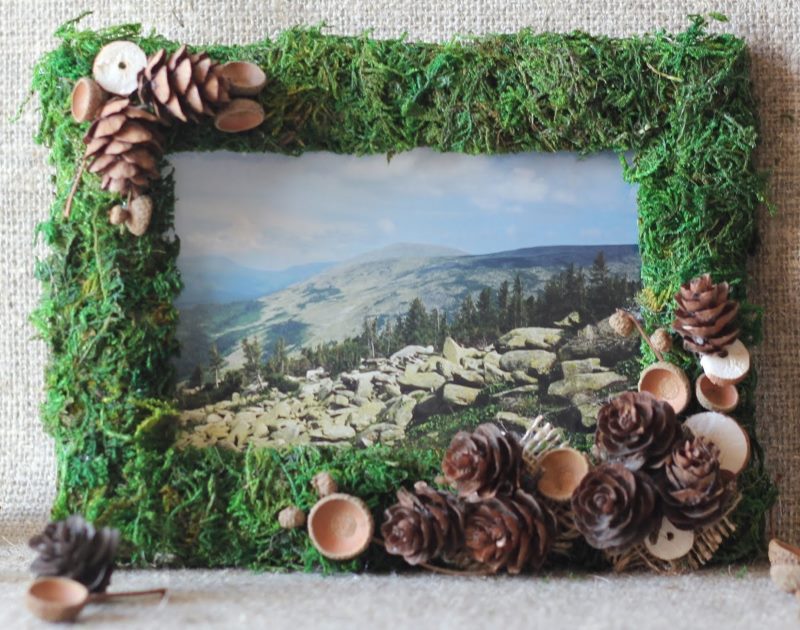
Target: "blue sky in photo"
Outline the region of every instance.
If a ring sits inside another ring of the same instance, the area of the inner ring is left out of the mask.
[[[493,156],[472,156],[418,149],[388,159],[382,155],[360,157],[327,153],[308,153],[298,158],[274,154],[196,153],[174,154],[169,157],[176,170],[176,230],[182,241],[181,257],[219,256],[256,269],[279,269],[315,262],[336,262],[396,243],[421,243],[456,248],[472,255],[545,245],[586,244],[628,244],[638,242],[635,188],[624,182],[618,158],[609,152],[582,158],[570,153],[530,153]]]

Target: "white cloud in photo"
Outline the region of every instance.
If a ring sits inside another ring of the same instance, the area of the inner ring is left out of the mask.
[[[396,242],[414,242],[453,247],[476,254],[522,247],[551,244],[607,244],[636,242],[636,217],[635,190],[623,182],[619,158],[608,153],[581,159],[569,153],[474,156],[419,149],[394,156],[389,162],[383,155],[361,157],[320,152],[291,157],[274,154],[190,153],[170,156],[176,172],[176,230],[182,241],[182,256],[214,255],[226,257],[241,264],[266,269],[278,269],[306,263],[343,260]],[[500,220],[504,216],[513,219],[513,224]]]

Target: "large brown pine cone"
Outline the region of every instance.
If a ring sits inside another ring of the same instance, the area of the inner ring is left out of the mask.
[[[696,437],[677,444],[665,466],[665,474],[659,485],[665,516],[679,529],[691,530],[709,525],[720,519],[729,504],[735,489],[735,477],[731,472],[720,470],[719,457],[719,448],[711,442],[702,437]]]
[[[520,484],[522,457],[522,448],[516,436],[502,430],[495,425],[487,423],[478,426],[472,433],[461,431],[454,436],[443,459],[442,470],[446,479],[457,491],[460,496],[469,500],[491,498],[500,492],[508,494]]]
[[[606,463],[598,466],[587,474],[573,493],[571,502],[576,527],[592,547],[613,551],[617,551],[643,540],[656,526],[660,518],[659,495],[649,477],[637,471],[632,471],[618,463]]]
[[[151,113],[141,108],[132,106],[128,98],[114,98],[106,103],[84,137],[86,145],[85,157],[88,161],[88,170],[101,176],[102,189],[124,195],[131,194],[138,196],[148,187],[151,181],[160,177],[157,162],[162,152],[163,141],[156,127],[157,118]]]
[[[108,586],[114,567],[114,558],[119,541],[119,532],[114,529],[104,528],[97,530],[78,515],[72,515],[65,520],[49,523],[42,532],[30,539],[29,546],[39,554],[29,568],[37,577],[48,576],[60,576],[77,580],[83,584],[92,592],[104,592]]]
[[[688,351],[703,354],[723,353],[725,347],[737,339],[740,331],[736,319],[740,303],[729,298],[729,285],[725,281],[714,285],[709,274],[705,274],[682,285],[675,296],[678,307],[672,327],[683,338],[684,348]]]
[[[556,532],[556,520],[552,513],[527,492],[517,489],[512,495],[500,495],[468,505],[465,529],[466,549],[472,558],[494,572],[505,569],[512,574],[517,574],[526,569],[539,570],[543,564],[552,546]]]
[[[220,74],[220,66],[211,60],[206,53],[190,54],[185,45],[169,55],[163,48],[150,56],[146,68],[140,73],[138,93],[142,102],[151,106],[162,121],[167,122],[176,119],[182,122],[195,121],[202,115],[213,115],[215,109],[230,102],[227,80]]]
[[[381,529],[386,551],[394,555],[401,555],[409,564],[414,565],[427,562],[438,557],[457,553],[464,545],[464,513],[463,506],[456,497],[451,494],[431,488],[424,482],[416,482],[413,493],[403,489],[397,491],[398,503],[388,508]]]
[[[644,466],[657,467],[663,464],[670,453],[675,442],[680,436],[680,428],[673,409],[667,402],[658,399],[648,392],[625,392],[606,403],[598,412],[595,442],[603,460],[622,463],[631,470],[638,470]]]

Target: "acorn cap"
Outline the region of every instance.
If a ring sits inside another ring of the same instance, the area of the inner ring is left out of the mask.
[[[691,401],[692,395],[690,382],[684,371],[675,365],[664,361],[660,361],[649,366],[642,371],[638,385],[638,390],[648,392],[671,405],[676,414],[683,412]]]
[[[648,551],[655,557],[662,560],[669,561],[678,559],[688,554],[694,546],[695,538],[694,532],[690,530],[683,530],[679,529],[666,518],[662,518],[661,524],[654,541],[652,535],[646,537],[644,543]]]
[[[566,447],[547,451],[539,458],[537,470],[541,473],[536,486],[543,496],[556,501],[569,501],[574,490],[589,471],[589,463],[584,454],[572,448]]]
[[[335,493],[323,498],[313,506],[308,517],[308,532],[313,544],[320,553],[327,558],[335,560],[347,560],[360,555],[369,545],[373,537],[374,523],[370,510],[365,503],[356,497],[341,493]]]
[[[215,116],[214,123],[216,128],[221,131],[229,133],[235,133],[247,131],[256,128],[264,121],[265,115],[263,108],[258,102],[244,98],[234,99]]]
[[[119,40],[108,44],[100,50],[94,60],[93,67],[93,75],[98,84],[108,92],[122,96],[127,96],[136,90],[138,83],[138,73],[147,66],[147,56],[139,46],[129,41]]]
[[[229,62],[221,66],[218,73],[228,81],[228,85],[229,93],[233,95],[252,96],[256,95],[263,89],[266,84],[267,78],[265,72],[257,65],[251,62],[236,61]]]
[[[707,410],[725,413],[729,412],[735,409],[739,401],[739,395],[735,385],[718,385],[712,382],[705,374],[701,374],[697,379],[695,383],[695,394],[701,406]]]
[[[109,94],[103,90],[97,82],[87,77],[82,77],[77,82],[72,92],[71,99],[71,112],[74,119],[79,123],[89,121],[95,118],[106,101],[109,97]]]
[[[153,204],[151,198],[145,194],[134,199],[129,206],[128,211],[130,215],[125,222],[126,226],[131,233],[136,236],[142,236],[147,230],[151,221]]]
[[[689,416],[683,424],[696,436],[702,436],[715,444],[720,450],[719,460],[721,469],[738,474],[745,468],[750,458],[750,440],[745,430],[731,417],[715,411],[709,411]]]
[[[744,380],[750,369],[750,356],[748,350],[741,341],[737,340],[724,348],[724,355],[716,354],[703,355],[700,360],[701,365],[706,375],[714,383],[720,385],[734,385]]]
[[[89,591],[86,586],[75,580],[64,577],[43,577],[35,580],[30,586],[26,594],[26,605],[29,611],[41,619],[52,622],[74,621],[88,601],[90,596]]]
[[[768,548],[768,557],[772,565],[786,564],[795,565],[800,565],[800,548],[777,539],[771,539]]]

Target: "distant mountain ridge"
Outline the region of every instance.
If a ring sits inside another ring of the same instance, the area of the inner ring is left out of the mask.
[[[406,312],[412,300],[418,296],[427,307],[453,313],[468,292],[476,293],[486,286],[495,288],[504,280],[512,281],[519,272],[526,292],[537,291],[552,276],[572,263],[580,267],[590,267],[599,251],[603,250],[609,272],[639,278],[641,262],[637,245],[546,246],[520,249],[480,255],[451,254],[444,248],[413,244],[398,244],[334,265],[328,265],[306,278],[253,300],[244,300],[228,304],[196,305],[192,308],[182,308],[179,335],[183,349],[183,356],[179,363],[179,373],[184,375],[195,365],[206,361],[208,345],[214,340],[233,368],[241,364],[240,341],[245,336],[258,336],[266,349],[279,337],[283,337],[292,349],[345,338],[359,332],[366,317],[377,317],[384,320]]]

